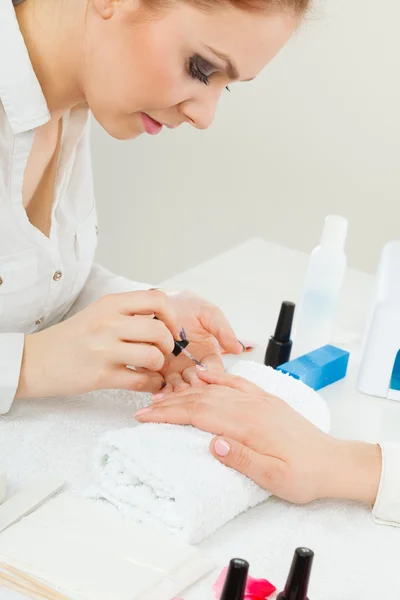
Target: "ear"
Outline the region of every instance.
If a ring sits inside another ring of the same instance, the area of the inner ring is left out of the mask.
[[[92,4],[95,11],[101,18],[107,20],[111,18],[115,14],[116,6],[120,2],[113,0],[92,0]]]
[[[117,12],[123,10],[126,12],[133,12],[138,10],[141,4],[140,0],[92,0],[92,4],[94,9],[102,19],[109,19],[113,17]]]

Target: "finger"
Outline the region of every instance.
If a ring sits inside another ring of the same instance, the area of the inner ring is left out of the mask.
[[[165,382],[164,381],[165,385],[161,388],[160,393],[163,394],[168,395],[173,392],[173,388],[172,384]]]
[[[163,396],[165,395],[168,396],[171,392],[172,394],[173,390],[172,386],[165,381],[165,379],[163,379],[160,389],[154,393],[152,392],[154,397],[154,394],[159,394]],[[135,372],[138,373],[144,373],[149,375],[153,375],[153,373],[148,371],[147,369],[135,368]],[[163,377],[162,374],[161,377]]]
[[[146,316],[136,315],[135,318],[124,316],[119,320],[117,334],[122,341],[129,342],[140,342],[154,345],[159,348],[163,355],[171,354],[174,348],[174,339],[172,334],[164,323],[160,320],[150,319]]]
[[[169,407],[183,403],[191,400],[190,396],[192,396],[204,404],[211,403],[216,404],[221,402],[221,392],[223,391],[228,392],[230,396],[229,400],[235,400],[234,395],[241,393],[231,388],[224,388],[220,386],[214,386],[206,384],[202,386],[193,386],[187,385],[185,389],[183,387],[181,390],[170,393],[164,393],[164,390],[157,394],[157,402],[161,402],[163,407]],[[240,419],[237,415],[235,419]],[[245,401],[247,406],[249,402]],[[237,404],[235,408],[237,410]]]
[[[198,387],[205,386],[208,384],[198,378],[195,366],[192,367],[189,367],[182,372],[182,377],[185,382],[190,386],[193,387]]]
[[[170,390],[170,385],[173,389],[173,386],[168,383],[167,386],[169,391],[164,391],[168,389],[167,388],[163,389],[158,393],[156,395],[153,399],[153,401],[158,402],[162,402],[167,404],[171,403],[176,403],[180,400],[185,396],[189,394],[194,393],[192,387],[188,384],[179,391]]]
[[[232,438],[242,441],[247,433],[247,429],[243,421],[242,413],[231,406],[207,400],[203,391],[195,392],[195,388],[191,388],[191,392],[178,398],[158,402],[151,407],[138,411],[135,416],[140,422],[144,422],[167,423],[181,425],[191,425],[196,428],[217,435],[226,435]]]
[[[178,339],[180,328],[177,323],[177,319],[173,304],[168,298],[166,294],[160,290],[150,290],[148,291],[142,291],[126,292],[105,296],[100,300],[106,305],[117,306],[120,313],[131,316],[138,314],[145,315],[150,315],[154,314],[160,321],[164,322],[167,327],[171,332],[174,338]]]
[[[154,394],[158,393],[162,389],[164,382],[163,377],[158,373],[134,371],[123,366],[118,366],[113,369],[105,389],[120,389],[139,392],[146,392]]]
[[[174,392],[178,392],[183,391],[189,388],[190,386],[184,380],[179,372],[173,372],[166,375],[166,382],[172,386],[172,391]],[[164,394],[164,389],[163,392]]]
[[[224,365],[222,357],[218,352],[216,352],[208,355],[203,358],[201,362],[207,367],[207,371],[209,368],[211,371],[220,372],[224,372]]]
[[[251,479],[261,487],[273,493],[279,484],[278,478],[282,476],[282,472],[285,467],[285,463],[281,460],[276,458],[263,455],[232,439],[217,437],[212,440],[210,444],[210,450],[213,456],[221,463],[245,475]]]
[[[240,391],[258,395],[265,395],[266,392],[251,382],[243,378],[221,371],[205,370],[198,367],[196,369],[198,377],[209,384],[218,385],[235,389]]]
[[[200,321],[203,327],[215,337],[220,345],[226,352],[234,354],[239,354],[243,352],[243,345],[238,340],[233,329],[223,313],[219,308],[213,305],[206,305],[203,309],[199,316]]]
[[[110,352],[110,360],[115,364],[122,366],[129,366],[141,368],[144,368],[151,371],[160,371],[164,364],[165,358],[162,352],[155,346],[149,344],[126,342],[119,342]]]
[[[194,364],[183,371],[182,376],[187,383],[193,387],[200,387],[208,384],[197,376],[197,370]],[[221,355],[217,353],[212,353],[203,358],[202,362],[206,367],[216,371],[224,371],[224,366],[223,361]]]

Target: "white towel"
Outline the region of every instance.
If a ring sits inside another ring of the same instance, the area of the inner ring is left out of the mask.
[[[268,498],[270,494],[242,475],[226,467],[213,458],[208,451],[211,435],[189,427],[159,424],[144,424],[137,427],[110,432],[101,439],[96,462],[96,476],[98,483],[92,495],[107,499],[118,507],[122,512],[140,522],[165,526],[188,542],[195,543],[210,535],[220,527],[242,512]],[[297,380],[259,364],[245,361],[234,364],[230,371],[252,381],[268,392],[281,398],[324,431],[329,431],[329,414],[326,404],[316,392]]]
[[[252,576],[267,578],[281,590],[287,576],[293,551],[296,546],[306,545],[316,551],[309,596],[313,600],[353,600],[360,597],[364,600],[375,600],[381,597],[400,598],[400,580],[398,576],[400,549],[400,530],[392,527],[378,526],[372,522],[370,508],[348,502],[322,501],[305,506],[292,505],[273,497],[259,506],[242,514],[200,544],[200,549],[218,565],[215,571],[192,590],[179,595],[187,600],[215,600],[211,587],[220,571],[232,557],[239,555],[250,562]],[[112,390],[92,393],[83,397],[28,400],[14,403],[11,414],[0,418],[0,469],[7,472],[9,495],[19,491],[28,481],[42,475],[59,474],[79,493],[86,489],[93,474],[93,450],[101,436],[110,430],[131,426],[133,412],[149,402],[149,395]],[[0,600],[22,600],[21,596],[0,586]]]

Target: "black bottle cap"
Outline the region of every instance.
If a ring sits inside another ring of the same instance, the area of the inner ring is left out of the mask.
[[[185,349],[189,344],[190,343],[189,340],[178,340],[180,341],[175,341],[174,348],[172,354],[176,357],[180,355],[183,349]]]
[[[295,304],[291,302],[286,301],[282,303],[279,318],[278,320],[274,337],[277,341],[282,342],[289,342],[290,340],[293,322],[295,309]]]
[[[172,354],[176,357],[180,355],[183,349],[184,349],[188,346],[190,342],[187,339],[183,339],[179,341],[175,340],[174,348],[172,352]],[[154,316],[153,319],[158,320],[157,316]]]
[[[291,302],[286,301],[282,303],[278,320],[274,336],[271,337],[267,348],[264,363],[266,365],[275,368],[289,361],[292,348],[291,334],[295,309],[295,304]]]
[[[284,592],[279,595],[277,599],[284,600],[308,600],[307,595],[310,577],[314,554],[314,552],[310,549],[301,547],[296,549],[294,555],[291,567],[285,587]]]
[[[243,600],[245,595],[249,566],[247,561],[240,559],[231,559],[225,583],[220,600]]]

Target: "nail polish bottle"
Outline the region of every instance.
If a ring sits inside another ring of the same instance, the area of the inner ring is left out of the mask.
[[[310,577],[314,554],[314,552],[307,548],[300,547],[296,549],[294,555],[290,571],[286,583],[284,591],[278,595],[277,600],[308,600],[307,595]]]
[[[295,304],[286,301],[282,303],[279,317],[274,335],[270,337],[269,343],[266,351],[264,364],[275,369],[281,365],[289,361],[292,348],[291,333],[295,309]]]
[[[247,561],[240,559],[232,559],[230,562],[229,568],[220,600],[244,600],[249,567],[249,563]]]

